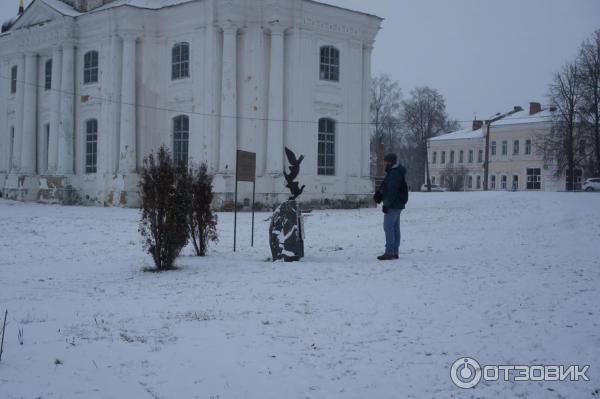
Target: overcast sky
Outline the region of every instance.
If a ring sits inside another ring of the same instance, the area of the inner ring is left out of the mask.
[[[581,42],[592,34],[595,29],[600,29],[600,0],[322,0],[329,3],[375,14],[386,19],[374,45],[373,74],[386,73],[399,82],[406,98],[413,87],[425,85],[439,89],[446,98],[448,111],[451,117],[463,121],[471,120],[475,113],[481,118],[509,109],[516,105],[526,106],[530,100],[547,103],[546,93],[553,74],[567,61],[574,57]],[[6,20],[16,12],[18,0],[0,0],[0,20]]]
[[[600,29],[600,0],[323,0],[329,3],[375,14],[384,18],[383,27],[376,40],[373,63],[373,74],[386,73],[399,82],[405,98],[415,86],[427,85],[438,89],[446,98],[448,111],[451,117],[461,120],[472,120],[475,112],[480,119],[511,108],[515,105],[525,106],[531,101],[548,103],[546,95],[553,74],[567,61],[574,57],[581,42],[592,34],[595,29]]]

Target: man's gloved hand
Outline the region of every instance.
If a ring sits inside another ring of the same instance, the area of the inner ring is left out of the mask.
[[[388,207],[384,206],[382,208],[383,213],[386,214],[388,213]]]
[[[382,202],[383,198],[383,197],[380,191],[376,191],[373,197],[373,200],[378,204]]]

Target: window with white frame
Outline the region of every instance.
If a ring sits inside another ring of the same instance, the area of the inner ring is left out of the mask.
[[[186,78],[190,77],[190,70],[189,66],[190,58],[189,43],[185,42],[174,44],[172,51],[172,80]]]
[[[476,189],[480,189],[481,187],[481,176],[477,175],[479,176],[476,176]]]
[[[506,175],[502,175],[501,178],[501,189],[505,190],[506,188],[507,190],[507,177]]]
[[[89,174],[97,172],[97,164],[98,142],[98,123],[96,119],[91,119],[86,122],[86,154],[85,173]]]
[[[464,159],[464,151],[462,150],[460,150],[459,155],[459,163],[463,163]]]
[[[12,66],[11,71],[11,78],[10,93],[12,94],[16,93],[17,89],[18,68],[18,66],[14,65],[16,66]]]
[[[339,82],[340,61],[339,56],[339,50],[333,46],[322,46],[320,49],[320,79],[323,80]]]
[[[483,150],[479,150],[478,153],[478,163],[482,163],[483,161]]]
[[[441,153],[441,164],[445,164],[446,160],[446,153],[447,152],[443,151]]]
[[[93,50],[94,51],[88,51],[84,56],[84,84],[96,83],[98,82],[99,66],[99,56],[97,51]]]
[[[188,162],[189,140],[189,117],[186,115],[178,115],[173,120],[173,159],[175,164],[178,165],[182,164],[187,166]]]
[[[432,164],[436,164],[437,160],[437,152],[433,152],[432,157]]]
[[[508,142],[506,141],[502,141],[502,156],[506,156],[508,151]]]
[[[452,151],[450,153],[450,164],[453,164],[454,163],[455,153],[456,152]]]
[[[540,190],[541,188],[541,168],[527,168],[526,172],[527,176],[527,180],[526,185],[527,190]]]
[[[496,141],[492,141],[491,146],[491,154],[492,156],[496,156],[497,150],[497,146]]]
[[[490,189],[495,190],[496,188],[496,177],[495,175],[491,175],[490,178]]]
[[[473,185],[473,176],[469,175],[467,179],[468,184],[467,185],[468,189],[472,189]]]
[[[528,139],[525,143],[525,154],[527,155],[531,155],[532,151],[532,140]]]
[[[468,163],[473,163],[474,161],[474,152],[473,150],[469,150],[468,157]]]
[[[44,90],[47,91],[51,89],[52,77],[52,65],[53,61],[54,60],[50,59],[46,61],[45,66],[45,77]]]
[[[518,140],[514,140],[513,143],[513,155],[519,155],[520,149],[520,141]]]
[[[318,124],[318,175],[332,176],[335,175],[335,150],[336,124],[334,120],[329,118],[320,118]]]

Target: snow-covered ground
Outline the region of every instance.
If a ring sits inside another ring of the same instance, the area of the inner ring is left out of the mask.
[[[138,211],[129,209],[49,206],[0,201],[0,312],[9,311],[0,376],[0,398],[234,398],[372,398],[600,398],[600,393],[600,351],[600,195],[584,193],[412,193],[408,208],[402,215],[401,260],[381,263],[374,259],[384,249],[380,210],[319,211],[306,218],[306,259],[294,264],[269,262],[267,213],[257,214],[255,248],[249,246],[250,214],[240,214],[238,252],[232,253],[233,215],[219,214],[220,241],[206,258],[192,257],[190,248],[178,262],[181,270],[160,274],[141,271],[152,262],[142,251],[137,227]],[[590,364],[590,382],[485,382],[471,390],[461,390],[451,383],[449,367],[460,356],[471,356],[483,364]],[[19,345],[18,330],[23,331],[23,344]]]

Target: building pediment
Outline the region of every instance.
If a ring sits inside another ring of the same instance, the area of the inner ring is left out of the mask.
[[[57,11],[49,6],[44,1],[35,0],[25,11],[22,16],[18,19],[10,29],[12,31],[29,28],[31,27],[44,25],[56,19],[60,19],[64,16]]]

